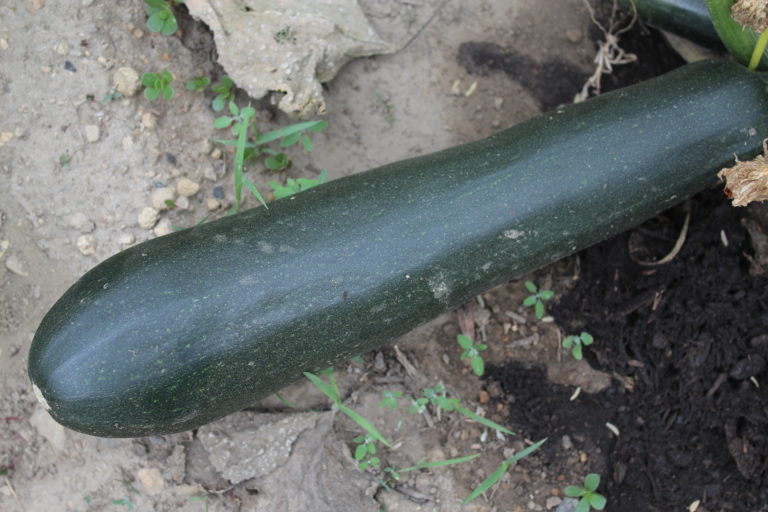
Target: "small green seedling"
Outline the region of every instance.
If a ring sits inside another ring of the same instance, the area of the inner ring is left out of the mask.
[[[527,281],[524,283],[527,290],[533,294],[524,299],[523,305],[527,307],[534,306],[535,315],[537,319],[544,318],[545,310],[544,302],[553,298],[554,292],[550,290],[539,290],[537,286],[531,281]]]
[[[210,83],[210,78],[203,76],[199,76],[201,77],[196,77],[188,82],[187,83],[187,90],[199,92],[204,92]]]
[[[60,166],[64,169],[66,169],[69,167],[71,159],[70,155],[68,153],[64,153],[59,156],[59,162]]]
[[[282,185],[274,181],[269,181],[269,186],[272,188],[275,199],[279,199],[284,198],[316,186],[325,183],[327,180],[327,175],[326,170],[322,170],[317,179],[299,178],[298,179],[288,178],[285,185]]]
[[[509,468],[511,466],[537,449],[548,440],[545,438],[522,450],[518,453],[503,461],[501,465],[487,478],[476,488],[472,492],[464,501],[463,504],[465,505],[486,491],[499,481],[504,474]]]
[[[583,486],[569,486],[564,489],[565,496],[580,498],[579,502],[574,510],[577,512],[588,512],[592,509],[597,510],[603,510],[607,501],[604,496],[596,492],[600,482],[600,475],[592,473],[585,477]]]
[[[102,103],[106,103],[123,98],[124,96],[123,94],[115,91],[111,91],[113,92],[108,93],[103,97],[102,102]]]
[[[141,83],[145,86],[144,95],[148,100],[153,101],[161,95],[167,100],[169,100],[174,96],[174,91],[170,84],[173,82],[173,75],[168,71],[166,70],[160,73],[144,73],[141,77]]]
[[[474,372],[478,376],[482,376],[484,373],[484,361],[479,352],[487,349],[488,347],[482,343],[474,344],[468,336],[462,334],[457,336],[457,340],[463,351],[460,357],[463,360],[471,357],[471,366]]]
[[[581,360],[583,356],[582,349],[582,345],[587,346],[592,344],[594,340],[592,335],[586,332],[582,332],[579,336],[573,335],[568,336],[563,340],[562,345],[565,349],[569,349],[576,360]]]
[[[392,409],[392,410],[396,410],[398,405],[397,399],[403,395],[403,392],[399,391],[384,391],[382,394],[383,398],[380,403],[380,407],[384,408],[388,407]]]
[[[423,414],[427,409],[427,405],[430,399],[422,397],[418,399],[410,395],[407,397],[410,402],[409,409],[409,414]]]
[[[212,108],[217,112],[223,110],[225,106],[234,101],[235,98],[234,83],[230,77],[223,75],[221,80],[211,87],[211,89],[216,95],[212,103]]]
[[[175,33],[178,28],[178,24],[173,11],[172,5],[178,5],[185,0],[173,0],[170,2],[166,0],[145,0],[148,18],[147,23],[149,30],[156,33],[160,33],[164,35],[171,35]]]
[[[292,30],[290,26],[285,26],[275,34],[274,39],[277,43],[281,44],[290,43],[295,43],[297,38],[293,35]]]
[[[380,459],[374,455],[376,455],[376,440],[369,435],[359,436],[353,439],[353,442],[357,443],[358,445],[355,450],[354,457],[357,462],[358,460],[358,467],[360,470],[364,470],[370,466],[374,468],[378,469],[380,464]]]

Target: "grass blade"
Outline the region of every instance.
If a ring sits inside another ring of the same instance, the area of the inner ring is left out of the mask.
[[[482,454],[473,454],[466,456],[445,460],[426,462],[419,462],[417,465],[398,470],[401,472],[406,472],[413,471],[426,468],[447,466],[450,465],[457,464],[471,460],[472,460],[480,456]]]
[[[471,501],[494,485],[503,475],[506,472],[510,465],[509,461],[504,461],[494,473],[493,473],[475,489],[472,492],[462,503],[464,505]]]
[[[501,425],[490,420],[486,418],[482,417],[467,409],[459,405],[456,410],[467,417],[476,421],[488,427],[502,432],[510,435],[514,435],[514,433]]]
[[[306,130],[318,131],[317,126],[327,125],[327,121],[309,121],[307,122],[297,123],[292,125],[260,134],[256,140],[257,144],[265,144],[281,138],[296,134]]]
[[[372,437],[391,449],[392,446],[372,424],[362,416],[351,409],[339,403],[339,409],[353,420],[360,426],[369,433]]]
[[[528,447],[519,452],[508,459],[507,460],[510,464],[514,464],[536,450],[548,440],[548,438],[544,438],[539,441]]]
[[[303,372],[304,375],[322,392],[337,404],[340,404],[340,400],[339,395],[335,391],[333,387],[318,376],[312,373],[308,372]]]

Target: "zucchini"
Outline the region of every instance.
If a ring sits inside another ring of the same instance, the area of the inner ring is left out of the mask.
[[[709,48],[721,50],[723,46],[710,17],[705,0],[619,0],[621,5],[631,11],[634,5],[641,20],[649,24],[668,31]]]
[[[36,393],[56,421],[75,430],[99,436],[126,437],[170,433],[194,428],[250,405],[302,376],[302,371],[322,369],[372,349],[492,287],[540,267],[629,228],[715,182],[715,172],[738,156],[746,159],[758,153],[768,129],[768,97],[763,77],[727,61],[708,61],[688,65],[667,75],[532,119],[486,139],[339,179],[274,203],[139,244],[103,261],[77,281],[43,318],[30,348],[28,368]]]

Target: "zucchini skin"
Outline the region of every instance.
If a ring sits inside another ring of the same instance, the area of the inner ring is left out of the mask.
[[[690,64],[661,77],[540,116],[482,140],[342,178],[271,204],[139,244],[115,255],[90,270],[67,291],[42,320],[30,348],[28,370],[36,392],[56,421],[79,432],[106,437],[130,437],[171,433],[191,429],[241,409],[302,377],[302,372],[322,369],[374,348],[494,286],[527,273],[631,227],[716,182],[715,172],[734,160],[756,155],[768,130],[768,94],[762,76],[733,63],[715,60]]]
[[[723,51],[724,48],[710,17],[708,9],[704,0],[620,0],[620,4],[631,12],[634,3],[639,17],[649,24],[671,32],[706,47]]]

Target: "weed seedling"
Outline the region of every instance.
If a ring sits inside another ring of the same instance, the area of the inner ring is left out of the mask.
[[[223,75],[221,80],[211,87],[211,89],[216,95],[212,103],[212,108],[217,112],[223,110],[225,106],[234,101],[235,98],[234,83],[230,77]]]
[[[493,486],[497,482],[500,480],[509,467],[536,450],[548,440],[545,438],[526,448],[509,458],[503,461],[501,465],[487,478],[476,488],[472,492],[464,501],[463,504],[465,505]]]
[[[487,346],[481,343],[475,344],[472,341],[468,336],[462,334],[457,336],[457,340],[463,351],[460,357],[463,360],[471,357],[471,366],[474,372],[478,376],[482,376],[484,373],[484,361],[479,351],[487,350]]]
[[[353,442],[357,443],[358,445],[355,450],[354,457],[357,462],[358,460],[358,467],[360,470],[364,470],[370,466],[374,468],[378,469],[380,464],[380,459],[374,455],[376,455],[376,440],[369,435],[359,436],[353,439]]]
[[[185,0],[173,0],[169,2],[168,0],[145,0],[148,18],[147,23],[149,30],[156,33],[160,33],[164,35],[171,35],[175,33],[178,28],[178,24],[173,11],[172,5],[178,5]]]
[[[173,82],[173,75],[168,71],[166,70],[160,73],[144,73],[141,77],[141,83],[145,86],[144,95],[148,100],[153,101],[158,98],[161,94],[166,100],[170,100],[174,96],[174,91],[170,84]]]
[[[278,44],[292,43],[296,43],[296,38],[293,34],[290,26],[286,26],[280,30],[275,34],[274,39]]]
[[[188,82],[187,83],[187,90],[199,92],[203,92],[207,88],[210,83],[210,78],[203,76],[199,76],[201,77],[196,77]]]
[[[565,496],[580,498],[579,502],[575,509],[576,512],[588,512],[592,509],[597,510],[603,510],[607,501],[604,496],[596,492],[600,482],[600,475],[592,473],[585,477],[583,486],[569,486],[564,489]]]
[[[382,394],[383,398],[380,403],[380,407],[384,408],[387,407],[391,408],[392,410],[396,410],[398,405],[397,399],[403,395],[403,392],[399,391],[384,391]]]
[[[535,315],[537,319],[544,318],[545,310],[544,302],[553,298],[554,294],[553,290],[539,290],[537,286],[531,281],[527,281],[524,283],[527,290],[532,294],[524,299],[523,305],[527,307],[534,306]]]
[[[573,335],[568,336],[563,340],[562,345],[565,349],[569,349],[576,360],[581,360],[583,356],[582,349],[582,345],[587,346],[592,344],[594,340],[592,336],[586,332],[581,332],[579,336]]]
[[[327,181],[327,173],[323,169],[317,179],[297,178],[299,179],[288,178],[285,185],[282,185],[274,181],[269,181],[269,186],[272,188],[275,199],[284,198],[324,183]]]

